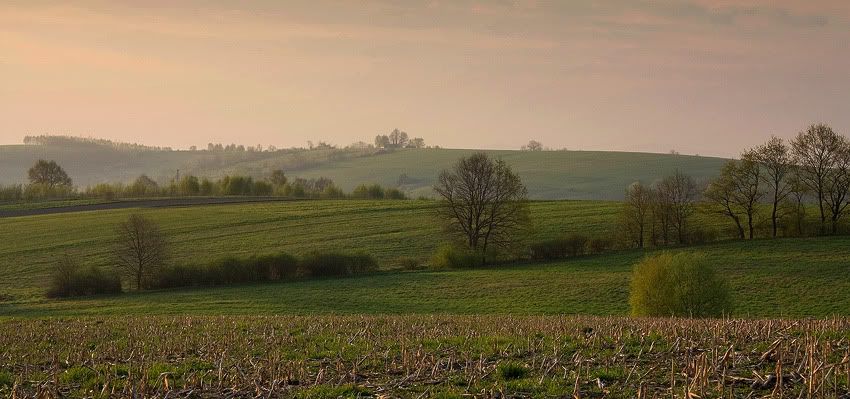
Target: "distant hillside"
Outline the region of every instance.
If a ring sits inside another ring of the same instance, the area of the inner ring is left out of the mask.
[[[0,184],[25,183],[27,169],[39,158],[54,159],[66,169],[79,187],[104,182],[128,182],[143,173],[165,182],[178,172],[214,178],[227,174],[244,174],[265,178],[273,169],[283,169],[288,175],[308,178],[324,176],[331,178],[347,192],[361,183],[379,183],[386,186],[397,186],[413,196],[432,195],[431,187],[440,170],[449,167],[460,157],[470,154],[475,150],[431,149],[407,149],[386,152],[374,149],[330,149],[308,150],[293,149],[268,152],[230,151],[179,151],[125,147],[92,143],[51,143],[43,145],[14,145],[0,146]],[[702,181],[716,174],[724,160],[719,158],[663,154],[581,151],[487,151],[492,155],[503,158],[520,174],[534,199],[620,199],[626,185],[639,180],[649,183],[675,171],[679,170]]]

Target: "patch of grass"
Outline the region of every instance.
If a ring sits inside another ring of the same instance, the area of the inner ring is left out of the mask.
[[[506,381],[522,379],[528,376],[529,370],[526,366],[520,363],[514,362],[506,362],[500,363],[497,367],[497,371],[499,378]]]

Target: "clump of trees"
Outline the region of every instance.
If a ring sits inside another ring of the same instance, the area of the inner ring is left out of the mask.
[[[728,286],[723,278],[715,272],[703,255],[688,253],[664,253],[647,257],[635,266],[632,277],[629,301],[632,315],[664,317],[674,316],[697,317],[716,317],[730,314],[732,307]]]
[[[411,139],[407,133],[396,128],[386,135],[377,135],[374,140],[374,146],[378,148],[390,149],[401,148],[425,148],[425,142],[423,138],[417,137]]]
[[[733,222],[739,238],[754,238],[766,203],[771,237],[778,237],[783,224],[800,235],[805,233],[805,206],[810,199],[817,206],[819,221],[817,231],[821,234],[840,232],[840,224],[850,202],[850,141],[825,124],[813,124],[788,143],[774,136],[764,144],[745,151],[739,160],[727,161],[719,176],[710,183],[705,193],[713,210],[726,216]]]
[[[53,198],[68,198],[74,194],[74,189],[72,180],[64,169],[54,161],[50,160],[39,159],[27,172],[29,184],[25,185],[16,184],[7,186],[0,186],[0,200],[9,200],[13,201],[28,200],[35,200]]]
[[[363,184],[356,187],[351,193],[350,197],[357,199],[386,199],[403,200],[408,198],[403,192],[396,188],[385,188],[378,184],[367,185]]]
[[[620,231],[624,236],[625,241],[638,248],[644,248],[648,243],[657,246],[694,243],[704,240],[704,233],[690,224],[695,211],[699,193],[697,183],[689,176],[678,171],[674,174],[666,177],[651,186],[646,186],[639,182],[634,183],[627,188],[620,223]]]
[[[442,200],[438,209],[439,216],[446,222],[446,227],[449,232],[461,238],[468,249],[480,255],[482,263],[486,263],[488,252],[495,249],[510,251],[520,240],[529,227],[530,217],[526,188],[519,178],[503,160],[490,158],[485,152],[479,152],[468,157],[462,158],[449,170],[444,170],[439,176],[438,181],[434,188]]]

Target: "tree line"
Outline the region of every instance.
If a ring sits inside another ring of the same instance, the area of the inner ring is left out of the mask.
[[[312,198],[335,199],[347,198],[366,199],[407,199],[406,195],[399,189],[375,184],[358,186],[348,195],[330,179],[325,177],[307,179],[298,177],[290,179],[282,170],[275,170],[264,179],[255,179],[249,176],[227,175],[219,179],[202,178],[188,174],[173,179],[163,185],[146,175],[141,175],[128,184],[120,183],[101,183],[79,190],[73,186],[73,181],[64,169],[54,161],[39,160],[28,171],[29,185],[18,185],[0,186],[0,200],[14,201],[52,199],[93,198],[105,199],[200,196],[277,196],[297,198]]]
[[[691,227],[691,217],[698,211],[723,215],[731,222],[735,237],[741,239],[754,239],[762,222],[769,222],[769,237],[783,235],[838,234],[850,200],[850,140],[824,124],[813,124],[788,142],[778,137],[772,137],[764,144],[745,150],[739,159],[726,161],[716,178],[701,186],[688,176],[678,173],[648,186],[638,182],[627,187],[620,229],[632,246],[642,248],[648,245],[688,244],[706,231]],[[807,209],[813,206],[817,209],[817,227],[809,228]]]

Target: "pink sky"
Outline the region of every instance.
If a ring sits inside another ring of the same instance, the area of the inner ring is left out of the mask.
[[[443,147],[516,148],[534,138],[553,148],[695,153],[730,156],[773,135],[789,137],[812,122],[825,122],[850,135],[850,1],[735,0],[651,1],[620,0],[598,1],[279,1],[233,2],[226,1],[60,2],[14,1],[0,3],[0,144],[20,143],[24,135],[45,133],[90,136],[183,148],[213,142],[291,146],[322,140],[342,145],[400,128]]]

